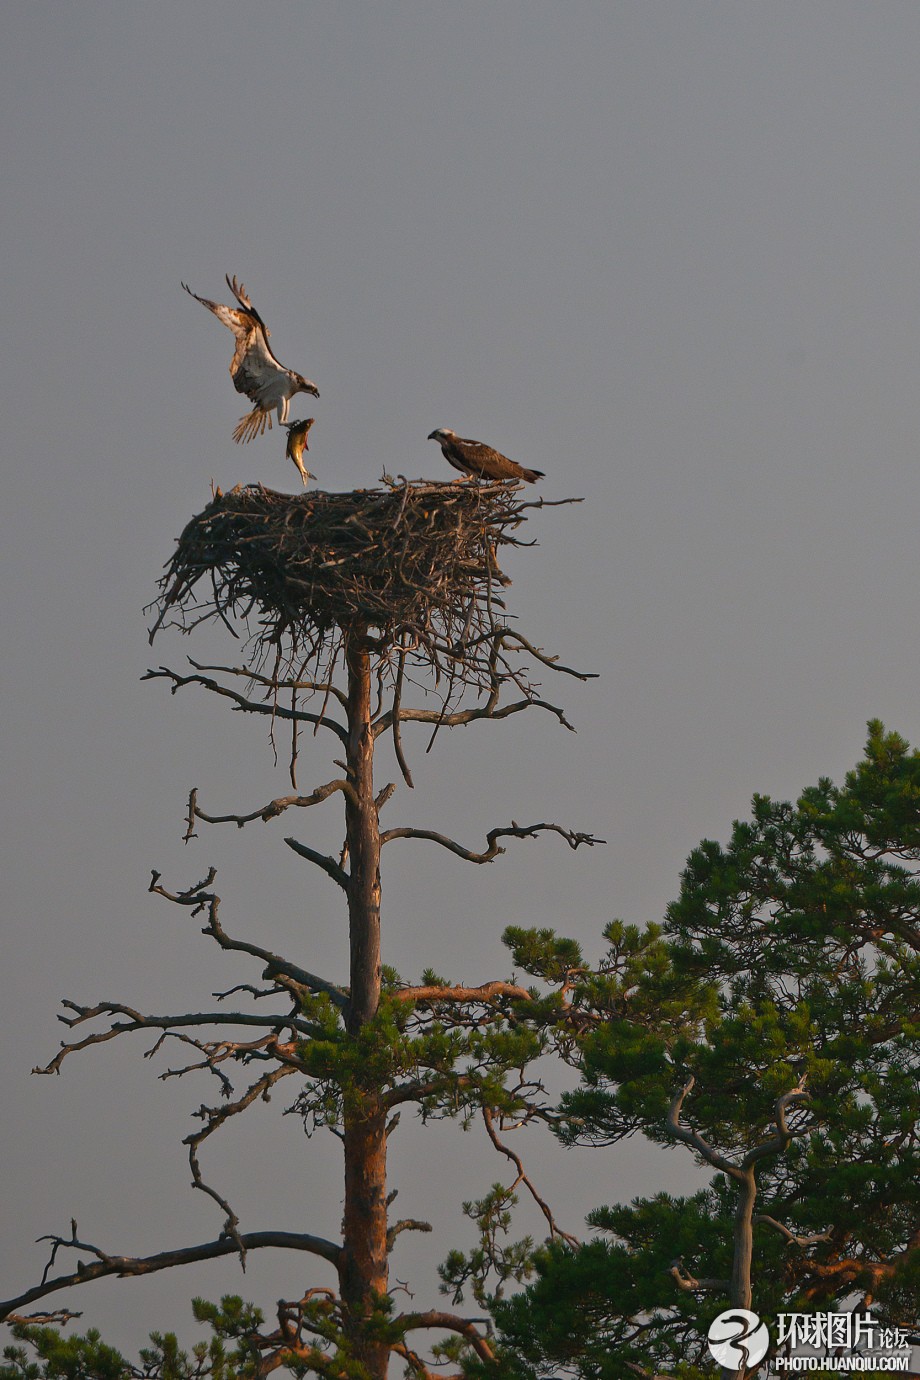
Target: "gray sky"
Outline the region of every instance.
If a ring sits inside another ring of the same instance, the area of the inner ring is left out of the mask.
[[[424,756],[424,736],[406,737],[418,789],[393,801],[386,822],[426,823],[477,845],[491,825],[548,818],[607,837],[607,848],[573,855],[559,840],[522,843],[496,865],[477,869],[408,843],[384,858],[384,958],[412,978],[425,966],[478,982],[510,971],[498,936],[507,923],[555,925],[599,954],[601,926],[615,914],[639,923],[661,919],[687,855],[703,835],[723,838],[755,790],[789,798],[824,773],[839,778],[860,756],[868,716],[920,740],[915,624],[919,325],[920,8],[911,0],[658,0],[336,3],[28,2],[6,7],[0,77],[5,340],[3,558],[4,963],[0,975],[4,1196],[0,1295],[35,1281],[46,1258],[33,1239],[78,1219],[84,1236],[116,1252],[144,1253],[214,1236],[220,1213],[191,1189],[182,1138],[209,1087],[158,1079],[137,1041],[71,1060],[60,1080],[29,1077],[58,1047],[58,999],[120,999],[161,1012],[211,1005],[210,992],[256,974],[209,948],[188,916],[145,894],[151,867],[183,887],[218,865],[224,925],[340,979],[346,968],[344,917],[331,887],[283,846],[287,822],[180,843],[188,788],[211,810],[253,810],[284,788],[261,726],[138,678],[149,665],[195,655],[236,658],[225,637],[147,642],[143,610],[180,528],[208,500],[210,480],[296,488],[277,430],[240,449],[230,438],[243,406],[227,375],[233,339],[178,287],[223,300],[223,272],[239,274],[269,323],[278,357],[319,382],[311,460],[324,489],[374,485],[382,472],[452,478],[427,432],[445,424],[546,472],[542,493],[588,500],[536,518],[540,548],[513,557],[511,602],[528,636],[602,679],[554,686],[579,736],[538,718],[465,730]],[[251,1230],[289,1225],[334,1233],[341,1208],[337,1153],[278,1116],[280,1097],[216,1143],[204,1164]],[[393,1267],[424,1306],[435,1301],[431,1264],[465,1239],[457,1205],[504,1172],[468,1138],[407,1126],[391,1145],[401,1213],[433,1220],[438,1241],[404,1237]],[[246,1280],[232,1263],[82,1290],[69,1301],[126,1347],[153,1327],[187,1327],[189,1295],[239,1291],[267,1306],[305,1278],[302,1261],[253,1259]],[[541,1142],[527,1159],[569,1230],[591,1205],[694,1182],[683,1151],[560,1152]],[[297,823],[300,837],[333,840],[333,807]],[[301,781],[326,780],[329,754],[318,743]]]

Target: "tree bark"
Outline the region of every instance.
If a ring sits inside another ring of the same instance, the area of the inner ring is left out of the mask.
[[[757,1183],[753,1166],[749,1165],[742,1170],[737,1170],[733,1176],[738,1188],[738,1200],[734,1217],[733,1238],[733,1255],[730,1288],[730,1300],[733,1307],[751,1310],[752,1300],[753,1213],[757,1195]],[[729,1367],[720,1367],[720,1380],[744,1380],[748,1373],[747,1367],[742,1364],[739,1368]]]
[[[364,1094],[360,1106],[346,1110],[344,1122],[345,1180],[345,1206],[343,1222],[343,1247],[339,1277],[347,1328],[356,1358],[362,1362],[373,1380],[387,1380],[389,1345],[367,1336],[366,1329],[371,1316],[386,1295],[388,1283],[386,1179],[386,1114],[372,1094]]]
[[[350,634],[346,645],[348,741],[346,751],[348,777],[356,798],[346,797],[345,812],[349,866],[347,891],[350,938],[350,995],[347,1023],[349,1034],[357,1034],[363,1025],[376,1014],[380,993],[380,845],[377,809],[374,797],[373,770],[374,738],[371,722],[371,684],[369,652],[364,644],[364,628]]]
[[[367,1323],[388,1289],[386,1161],[386,1113],[378,1087],[358,1082],[346,1091],[344,1121],[345,1197],[340,1285],[347,1327],[355,1356],[374,1380],[387,1380],[389,1346],[366,1335]],[[373,776],[374,735],[372,731],[370,658],[365,642],[366,629],[353,629],[346,642],[348,739],[346,751],[348,778],[355,792],[345,802],[348,873],[347,891],[350,945],[350,989],[346,1020],[348,1035],[357,1040],[363,1027],[376,1016],[380,995],[380,840]]]
[[[733,1306],[750,1310],[752,1302],[753,1212],[757,1195],[757,1184],[753,1167],[749,1167],[737,1181],[739,1192],[734,1221],[734,1243],[731,1282],[731,1302]]]

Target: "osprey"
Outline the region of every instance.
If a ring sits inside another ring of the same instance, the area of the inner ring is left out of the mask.
[[[283,424],[288,432],[286,454],[292,461],[300,472],[304,485],[313,477],[303,464],[303,452],[309,449],[307,438],[307,434],[314,422],[313,417]]]
[[[291,397],[302,391],[319,397],[318,387],[298,373],[285,369],[275,357],[268,343],[269,332],[262,318],[252,305],[243,285],[227,275],[226,282],[240,306],[229,307],[198,296],[183,282],[183,288],[213,313],[236,336],[236,347],[229,369],[236,390],[248,396],[255,405],[252,412],[241,418],[233,434],[235,442],[248,442],[272,426],[271,411],[276,410],[280,425],[286,423]]]
[[[440,445],[444,456],[452,466],[471,477],[495,481],[525,480],[532,483],[545,476],[541,471],[525,468],[487,445],[471,439],[459,437],[451,429],[439,428],[429,434],[428,439],[436,440]]]

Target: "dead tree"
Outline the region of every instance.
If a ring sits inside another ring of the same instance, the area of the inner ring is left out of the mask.
[[[381,490],[286,496],[252,485],[215,498],[184,530],[163,577],[151,639],[166,624],[189,631],[216,620],[247,640],[243,664],[151,669],[146,678],[165,681],[173,692],[195,685],[290,733],[291,792],[244,814],[208,814],[191,791],[185,838],[193,838],[198,822],[244,826],[342,796],[345,840],[337,858],[289,836],[285,844],[338,885],[348,908],[350,983],[343,988],[274,952],[225,932],[212,872],[188,889],[170,889],[155,871],[150,890],[206,919],[203,932],[223,948],[251,956],[262,965],[263,988],[243,987],[254,1009],[157,1016],[118,1002],[88,1007],[67,1001],[61,1021],[79,1031],[40,1072],[58,1072],[70,1053],[134,1031],[154,1031],[156,1050],[169,1040],[192,1052],[190,1062],[164,1076],[203,1070],[217,1078],[224,1100],[197,1113],[204,1124],[186,1139],[194,1184],[218,1203],[225,1221],[217,1239],[147,1257],[119,1256],[80,1239],[75,1221],[70,1234],[52,1237],[49,1263],[39,1284],[0,1305],[0,1318],[15,1317],[36,1301],[107,1275],[143,1275],[188,1262],[271,1247],[307,1252],[335,1267],[338,1289],[318,1288],[278,1306],[277,1330],[253,1338],[265,1372],[288,1362],[331,1377],[360,1374],[382,1380],[395,1354],[422,1378],[433,1374],[408,1339],[414,1332],[451,1332],[485,1362],[492,1356],[488,1338],[474,1320],[440,1309],[396,1315],[388,1288],[388,1255],[399,1232],[428,1224],[390,1219],[386,1179],[386,1148],[403,1105],[413,1103],[429,1115],[482,1115],[492,1144],[512,1161],[555,1235],[559,1229],[516,1156],[498,1137],[508,1121],[526,1122],[543,1113],[542,1088],[526,1067],[542,1049],[538,1025],[527,1018],[538,994],[506,979],[463,988],[429,974],[415,986],[381,977],[380,858],[386,844],[404,838],[429,841],[474,864],[487,862],[504,852],[504,840],[556,833],[574,849],[599,840],[547,822],[492,828],[478,851],[430,829],[380,826],[380,812],[397,787],[374,782],[374,745],[389,732],[404,781],[413,785],[400,730],[413,721],[430,727],[429,747],[440,730],[539,708],[570,728],[562,710],[543,697],[530,668],[588,678],[543,653],[508,622],[498,552],[525,544],[519,533],[529,511],[547,504],[522,499],[516,485],[388,483]],[[198,1157],[204,1141],[219,1127],[290,1078],[300,1089],[292,1105],[310,1129],[325,1125],[341,1140],[344,1163],[344,1215],[340,1242],[292,1231],[244,1231],[225,1194],[205,1180]],[[305,727],[338,739],[341,774],[302,793],[296,785],[300,734]],[[81,1257],[75,1269],[55,1275],[57,1259],[72,1251]],[[407,703],[407,686],[435,696],[426,706]],[[256,1067],[261,1073],[240,1089],[232,1075]],[[563,977],[555,997],[564,1005],[570,987]]]

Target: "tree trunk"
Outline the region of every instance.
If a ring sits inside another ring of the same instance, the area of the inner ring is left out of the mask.
[[[346,661],[348,676],[348,733],[347,758],[348,778],[357,796],[357,802],[346,796],[346,837],[349,863],[348,898],[350,941],[350,998],[348,1014],[348,1031],[354,1035],[376,1014],[380,992],[380,846],[377,808],[374,799],[373,763],[374,741],[371,726],[371,686],[369,653],[364,645],[365,630],[360,628],[350,633],[346,647]]]
[[[731,1302],[733,1306],[751,1310],[752,1297],[753,1214],[757,1193],[757,1184],[753,1167],[749,1167],[739,1182],[739,1194],[734,1223],[733,1260],[731,1282]]]
[[[754,1168],[750,1166],[736,1177],[739,1193],[734,1220],[732,1269],[730,1287],[731,1306],[750,1310],[752,1301],[753,1213],[757,1195],[757,1185]],[[746,1365],[739,1368],[721,1367],[721,1380],[744,1380],[748,1373]]]
[[[358,1085],[347,1092],[344,1119],[345,1198],[340,1288],[355,1358],[363,1363],[373,1380],[386,1380],[389,1352],[387,1344],[374,1341],[365,1335],[365,1325],[388,1288],[386,1173],[386,1113],[376,1087]],[[348,779],[358,798],[346,798],[346,837],[348,853],[348,900],[350,947],[350,997],[346,1022],[349,1035],[356,1038],[377,1012],[380,994],[380,849],[377,807],[374,800],[370,657],[364,642],[365,628],[350,632],[345,650],[348,679]]]
[[[345,1178],[345,1206],[343,1224],[343,1256],[339,1274],[341,1295],[345,1309],[346,1325],[356,1358],[364,1364],[373,1380],[386,1380],[390,1347],[365,1336],[366,1324],[387,1291],[388,1271],[386,1232],[386,1115],[368,1094],[360,1107],[346,1110],[344,1122]]]

